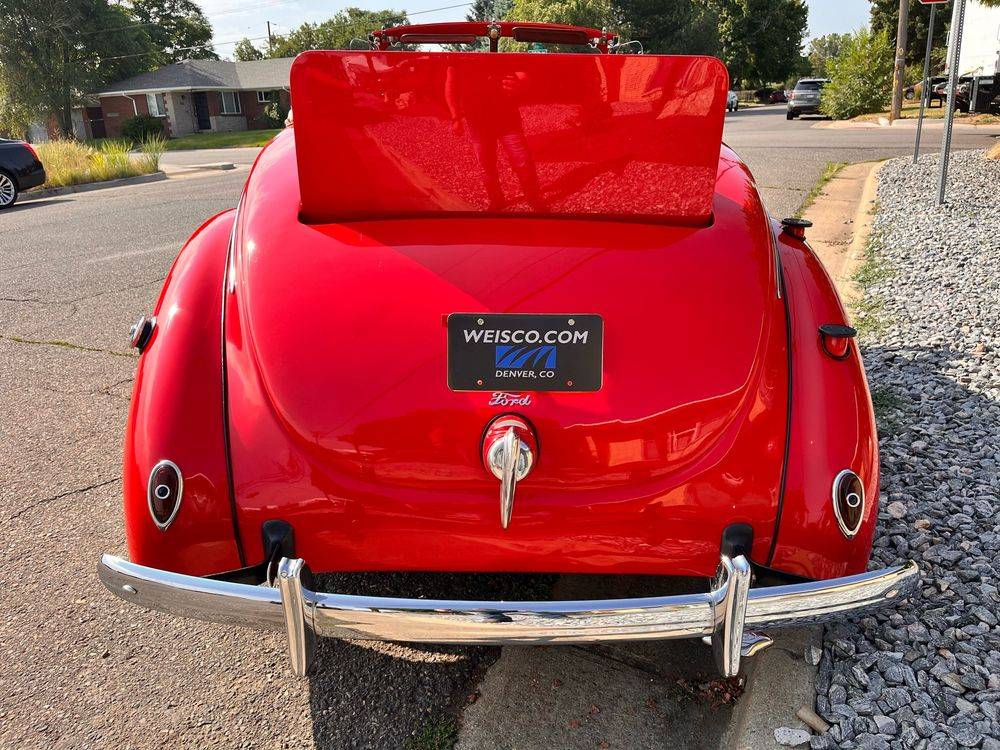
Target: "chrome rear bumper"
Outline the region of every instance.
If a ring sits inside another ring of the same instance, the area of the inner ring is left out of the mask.
[[[97,572],[110,591],[133,604],[190,618],[288,633],[293,672],[304,676],[311,660],[314,637],[463,644],[559,644],[619,640],[668,639],[702,637],[712,643],[720,671],[728,677],[737,674],[741,657],[759,648],[748,629],[784,627],[827,621],[876,609],[902,598],[916,587],[919,571],[914,563],[836,579],[758,589],[750,589],[751,569],[745,557],[723,557],[709,593],[616,600],[519,602],[432,600],[360,596],[313,592],[302,584],[308,572],[302,560],[281,558],[275,588],[204,579],[138,565],[114,556],[103,555]]]

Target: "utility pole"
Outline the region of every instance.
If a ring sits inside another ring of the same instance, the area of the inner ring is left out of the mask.
[[[898,22],[893,86],[892,107],[890,115],[890,122],[900,118],[902,108],[908,28],[909,0],[899,0]]]
[[[271,22],[267,21],[268,52],[268,57],[272,56],[273,52],[273,38],[271,28]]]

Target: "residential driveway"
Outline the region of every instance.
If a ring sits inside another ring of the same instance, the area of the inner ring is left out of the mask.
[[[321,644],[317,674],[302,682],[289,676],[283,637],[175,619],[131,608],[104,592],[93,570],[101,552],[124,553],[119,479],[123,432],[136,357],[124,344],[130,322],[153,307],[163,279],[184,238],[209,215],[234,205],[248,170],[237,170],[35,201],[0,213],[0,553],[0,648],[6,668],[6,685],[0,696],[0,747],[349,747],[400,748],[413,727],[464,704],[500,650],[328,642]],[[648,649],[547,649],[535,666],[531,652],[513,655],[511,673],[549,680],[523,692],[509,690],[509,715],[539,723],[538,741],[569,745],[567,728],[588,743],[605,741],[604,727],[617,726],[633,732],[632,748],[649,745],[651,736],[680,747],[711,744],[726,715],[696,696],[706,690],[693,676],[708,669],[708,650],[696,643]],[[803,121],[785,123],[781,109],[744,110],[727,119],[728,141],[750,160],[774,213],[791,213],[827,161],[876,159],[906,149],[894,132],[822,131]],[[432,595],[516,597],[525,589],[550,583],[509,577],[353,577],[330,578],[323,584],[366,593],[396,591]],[[257,149],[168,152],[169,163],[251,162]],[[527,704],[542,695],[549,711]],[[691,724],[711,729],[690,737]],[[606,704],[588,698],[608,690]],[[590,673],[571,671],[585,661]],[[960,145],[977,145],[960,135]],[[560,591],[576,584],[561,580]]]

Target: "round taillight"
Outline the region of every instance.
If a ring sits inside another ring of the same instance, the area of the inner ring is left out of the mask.
[[[859,476],[849,469],[839,472],[833,483],[832,497],[835,515],[842,533],[848,538],[854,537],[858,532],[863,521],[865,512],[865,493],[863,484]]]
[[[182,475],[177,465],[170,461],[164,460],[157,463],[150,473],[147,488],[148,506],[153,521],[160,530],[166,530],[175,518],[180,506],[183,490],[183,480]]]

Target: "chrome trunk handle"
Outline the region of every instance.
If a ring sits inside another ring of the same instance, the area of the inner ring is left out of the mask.
[[[528,444],[519,438],[515,427],[511,426],[504,432],[503,436],[488,447],[487,454],[488,465],[493,474],[500,480],[500,506],[501,526],[506,529],[511,519],[517,482],[527,476],[534,464],[534,455]]]

